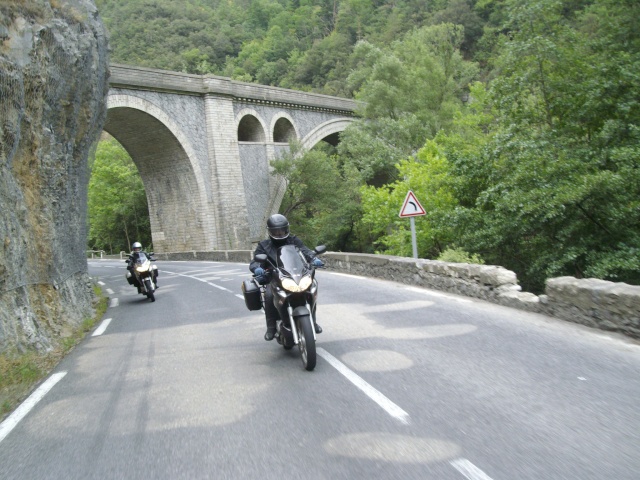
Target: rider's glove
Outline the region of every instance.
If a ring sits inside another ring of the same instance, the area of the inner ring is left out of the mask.
[[[312,263],[312,265],[316,267],[320,267],[324,265],[324,263],[318,258],[314,258],[311,263]]]
[[[254,274],[256,277],[263,276],[265,272],[265,271],[263,268],[259,267],[258,267],[254,270]]]

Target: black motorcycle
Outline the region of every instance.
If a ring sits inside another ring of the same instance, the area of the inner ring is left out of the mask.
[[[155,302],[155,281],[157,274],[157,267],[151,263],[156,260],[152,257],[153,253],[147,255],[143,252],[138,252],[135,254],[129,254],[126,262],[132,267],[131,272],[127,272],[127,279],[128,283],[137,287],[139,293],[145,295],[151,302]]]
[[[316,336],[314,326],[315,321],[318,286],[315,276],[315,267],[307,262],[302,253],[293,245],[285,245],[278,250],[276,265],[273,264],[266,254],[255,255],[255,261],[259,262],[265,267],[265,277],[269,279],[272,288],[274,304],[280,315],[280,319],[276,323],[276,331],[275,338],[286,350],[290,350],[294,345],[298,345],[303,365],[307,371],[314,370],[316,363]],[[243,282],[242,289],[248,310],[260,310],[264,301],[264,295],[265,285],[260,285],[255,278]],[[319,255],[326,251],[326,246],[318,246],[313,250]]]

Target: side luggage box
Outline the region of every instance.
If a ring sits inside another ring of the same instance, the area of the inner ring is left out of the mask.
[[[242,284],[242,290],[245,302],[246,307],[251,311],[260,310],[262,307],[262,302],[260,289],[254,280],[245,280]]]

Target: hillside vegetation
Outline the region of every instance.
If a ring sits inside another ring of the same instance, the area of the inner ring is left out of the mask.
[[[274,162],[275,171],[291,180],[282,208],[298,234],[309,244],[325,243],[334,250],[412,255],[409,222],[397,216],[407,190],[412,189],[429,214],[416,220],[419,256],[433,259],[452,253],[514,270],[527,290],[541,292],[546,278],[565,275],[595,277],[640,285],[640,27],[640,3],[632,0],[186,0],[96,0],[110,36],[112,62],[202,74],[211,73],[247,81],[359,99],[367,102],[357,122],[342,134],[338,148],[321,147],[300,156],[293,153]]]

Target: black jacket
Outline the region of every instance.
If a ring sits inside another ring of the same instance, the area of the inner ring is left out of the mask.
[[[309,263],[316,256],[315,252],[304,245],[304,244],[299,238],[294,235],[289,235],[285,240],[281,242],[276,246],[271,239],[264,240],[259,243],[254,253],[254,257],[259,254],[266,254],[272,263],[276,264],[277,258],[277,252],[278,248],[284,245],[294,245],[300,250]],[[264,266],[255,260],[251,262],[249,267],[252,273],[256,268]]]

